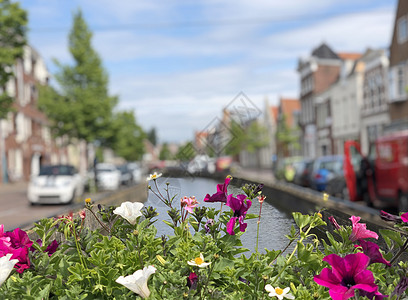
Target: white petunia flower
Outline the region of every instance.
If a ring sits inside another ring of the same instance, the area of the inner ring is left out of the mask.
[[[188,264],[193,266],[197,266],[201,268],[203,268],[211,264],[211,262],[206,263],[204,260],[203,254],[201,253],[200,252],[200,256],[194,259],[187,262]]]
[[[295,298],[292,294],[288,293],[290,289],[289,287],[282,289],[278,287],[274,288],[269,284],[267,284],[266,286],[265,284],[265,289],[268,293],[269,291],[269,297],[276,297],[280,300],[285,299],[283,298],[290,299],[295,299]]]
[[[156,268],[153,266],[147,266],[149,267],[144,267],[143,270],[138,270],[131,275],[125,276],[127,277],[121,276],[115,280],[117,281],[116,282],[124,286],[129,289],[135,293],[139,294],[142,298],[148,298],[150,294],[150,290],[148,289],[147,282],[149,278],[152,274],[156,272]]]
[[[11,253],[7,254],[5,255],[7,256],[0,257],[0,286],[4,283],[13,269],[15,265],[18,261],[18,259],[11,259],[12,255]]]
[[[147,181],[154,180],[155,180],[163,175],[162,174],[162,173],[157,174],[155,171],[152,175],[151,173],[149,177],[147,177]]]
[[[138,217],[142,215],[141,210],[144,205],[142,204],[144,203],[136,202],[131,203],[133,202],[126,201],[121,204],[121,206],[116,208],[113,212],[115,214],[119,215],[128,221],[130,224],[135,225]]]

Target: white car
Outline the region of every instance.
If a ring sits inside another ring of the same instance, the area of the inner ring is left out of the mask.
[[[55,204],[59,203],[63,204],[70,203],[77,197],[82,195],[84,191],[84,184],[83,179],[73,165],[46,165],[45,166],[41,166],[39,174],[32,176],[28,186],[27,195],[28,199],[31,204]]]
[[[107,190],[116,190],[120,187],[121,183],[121,173],[116,167],[114,164],[106,163],[99,163],[98,165],[97,163],[95,170],[96,180],[98,188],[104,189]]]

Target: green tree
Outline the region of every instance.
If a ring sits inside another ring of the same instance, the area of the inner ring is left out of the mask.
[[[299,138],[299,128],[290,128],[287,124],[286,119],[286,115],[283,115],[278,121],[277,129],[276,133],[278,157],[286,157],[290,156],[290,148],[296,149],[300,149]]]
[[[169,148],[167,143],[163,143],[162,147],[160,151],[159,158],[161,160],[168,160],[172,158],[172,155]]]
[[[156,127],[155,129],[154,127],[150,129],[147,134],[147,138],[155,147],[157,144],[157,140]]]
[[[112,148],[117,155],[129,161],[133,161],[140,160],[144,153],[144,145],[143,140],[145,139],[146,135],[142,129],[137,123],[133,111],[124,111],[115,113],[111,129],[113,133],[108,143]]]
[[[58,136],[66,134],[72,137],[86,140],[87,142],[100,141],[103,146],[113,132],[112,130],[107,130],[112,123],[113,109],[117,103],[117,97],[108,96],[108,76],[102,65],[101,59],[91,45],[92,34],[83,18],[81,11],[79,9],[73,16],[73,26],[69,35],[69,49],[74,61],[73,65],[64,65],[56,60],[54,60],[59,70],[55,75],[59,88],[59,94],[50,89],[44,91],[40,98],[41,106],[47,115],[55,121],[54,127],[57,131]]]
[[[17,58],[22,57],[25,44],[26,46],[27,18],[27,14],[25,10],[21,9],[19,3],[12,3],[8,0],[0,0],[0,119],[4,118],[10,110],[13,100],[6,92],[6,83],[14,76],[12,68],[15,63]]]
[[[183,145],[184,146],[179,147],[178,152],[177,151],[175,158],[181,161],[189,161],[193,159],[196,155],[197,154],[194,146],[192,142],[190,141]]]

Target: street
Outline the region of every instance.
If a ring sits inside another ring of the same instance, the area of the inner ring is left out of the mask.
[[[65,205],[37,205],[33,206],[29,204],[26,195],[27,183],[20,182],[11,184],[0,185],[0,224],[4,224],[4,230],[11,230],[18,227],[24,228],[45,217],[49,217],[66,213],[74,208],[75,204]]]

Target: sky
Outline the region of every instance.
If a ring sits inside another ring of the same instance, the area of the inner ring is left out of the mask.
[[[256,107],[264,111],[266,98],[270,105],[278,105],[280,98],[299,98],[299,76],[296,70],[299,59],[308,57],[314,48],[325,42],[336,52],[363,52],[370,48],[388,48],[391,41],[397,0],[188,0],[116,0],[23,0],[19,3],[29,14],[29,42],[43,57],[52,76],[58,71],[54,59],[66,64],[74,63],[67,48],[69,30],[72,26],[73,13],[81,9],[85,20],[93,34],[92,45],[101,58],[109,77],[109,93],[119,97],[118,110],[133,110],[138,123],[147,131],[155,127],[160,142],[183,142],[193,140],[195,131],[204,130],[240,92],[244,93]]]

